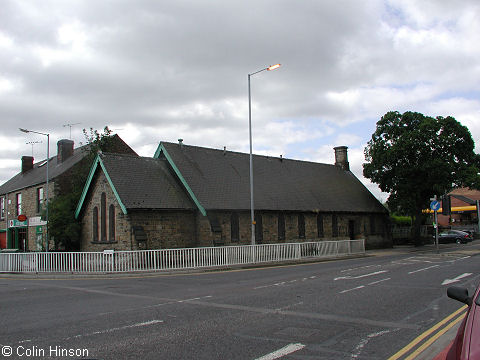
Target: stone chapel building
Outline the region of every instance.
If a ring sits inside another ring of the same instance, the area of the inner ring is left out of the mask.
[[[176,248],[250,244],[251,232],[249,165],[249,154],[187,145],[181,140],[177,143],[161,142],[153,158],[100,152],[93,164],[75,215],[82,223],[81,251],[126,250]],[[347,146],[335,147],[335,165],[256,155],[253,156],[256,244],[352,239],[366,238],[366,248],[387,247],[392,244],[388,226],[388,211],[349,170]]]

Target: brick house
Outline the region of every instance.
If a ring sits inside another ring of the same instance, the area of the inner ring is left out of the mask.
[[[225,245],[250,244],[250,215],[249,154],[187,145],[180,143],[161,142],[153,158],[104,153],[98,155],[92,167],[75,215],[82,223],[81,249],[85,251],[154,249]],[[388,232],[388,212],[349,170],[346,147],[335,147],[336,164],[332,165],[255,155],[253,161],[255,178],[254,182],[256,233],[256,243],[272,243],[366,238],[368,248],[391,246],[391,238]]]
[[[440,211],[438,214],[438,221],[440,226],[445,227],[449,227],[456,228],[454,227],[467,228],[474,225],[478,225],[478,215],[476,206],[476,202],[480,199],[480,191],[475,189],[463,188],[457,188],[448,193],[450,198],[451,214],[449,215],[442,215]],[[443,208],[443,201],[442,206]]]
[[[35,164],[33,156],[23,156],[21,160],[21,172],[0,186],[0,249],[16,249],[22,251],[35,251],[44,249],[45,237],[45,222],[41,218],[46,199],[46,159]],[[78,168],[85,165],[87,153],[86,146],[75,148],[72,140],[63,139],[57,142],[57,155],[49,158],[49,187],[48,192],[50,200],[63,191],[68,191],[68,184]],[[109,144],[111,151],[136,154],[118,135],[113,135]],[[26,215],[27,221],[18,220],[18,215]]]

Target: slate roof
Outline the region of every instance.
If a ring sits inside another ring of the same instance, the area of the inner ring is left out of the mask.
[[[254,192],[255,210],[343,212],[387,213],[387,211],[359,180],[349,171],[345,171],[334,165],[256,155],[253,159],[254,175]],[[202,206],[207,210],[246,210],[250,208],[249,154],[206,148],[175,143],[161,142],[155,156],[170,158]]]
[[[22,174],[21,172],[17,174],[9,180],[0,186],[0,195],[21,190],[21,189],[46,183],[46,159],[43,160],[35,163],[33,169],[30,170]],[[49,162],[49,181],[53,180],[67,171],[82,160],[88,153],[88,144],[74,149],[73,154],[62,162],[58,162],[57,155],[50,157]],[[137,155],[116,133],[112,137],[112,141],[111,145],[115,148],[126,149],[132,154]],[[21,167],[21,161],[19,158],[19,167]]]
[[[171,173],[167,161],[163,159],[158,159],[121,154],[102,153],[100,157],[104,167],[123,205],[128,209],[195,209],[196,207],[180,184]]]
[[[0,194],[4,194],[20,190],[29,187],[46,183],[46,159],[39,162],[35,163],[33,169],[30,170],[24,173],[19,173],[0,186]],[[74,149],[74,154],[59,164],[57,160],[57,156],[50,157],[49,162],[49,181],[54,179],[69,169],[83,159],[85,155],[83,151],[85,146]],[[21,162],[19,158],[19,166],[20,168]]]

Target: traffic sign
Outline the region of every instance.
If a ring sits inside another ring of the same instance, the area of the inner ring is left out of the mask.
[[[436,200],[433,200],[430,204],[430,206],[431,210],[438,211],[440,208],[440,202]]]

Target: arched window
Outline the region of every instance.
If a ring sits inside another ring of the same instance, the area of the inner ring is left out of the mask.
[[[106,233],[106,194],[104,191],[101,195],[101,220],[100,218],[101,224],[100,226],[101,230],[101,241],[103,242],[107,242]]]
[[[115,240],[115,207],[112,203],[109,207],[109,240],[110,242],[114,242]]]
[[[92,229],[93,241],[96,242],[98,241],[98,207],[94,207],[93,209],[92,216]]]

